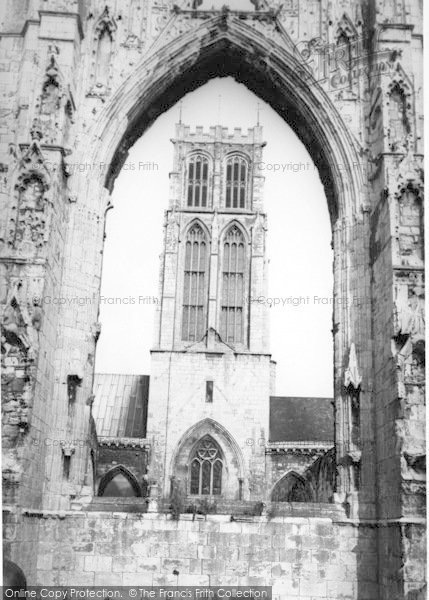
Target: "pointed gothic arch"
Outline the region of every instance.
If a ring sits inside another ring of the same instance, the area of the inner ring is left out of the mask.
[[[337,42],[343,36],[347,38],[351,42],[355,40],[358,35],[358,31],[353,22],[350,18],[347,13],[343,13],[342,18],[338,21],[336,31],[335,38]]]
[[[238,229],[243,237],[244,241],[246,245],[250,244],[250,239],[249,232],[245,228],[242,223],[236,219],[232,219],[219,231],[219,244],[223,243],[227,236],[229,231],[234,227]]]
[[[140,497],[142,494],[140,486],[136,478],[132,472],[128,468],[123,465],[117,465],[105,473],[102,477],[99,483],[97,495],[102,497],[106,491],[107,486],[119,475],[121,475],[127,480],[131,487],[134,492],[134,496]]]
[[[406,152],[414,145],[414,128],[412,118],[413,89],[408,77],[404,71],[398,60],[386,90],[387,124],[387,131],[389,147],[392,152]]]
[[[305,478],[294,471],[290,471],[278,480],[271,491],[271,500],[274,502],[310,502],[311,498],[307,488]]]
[[[360,200],[359,185],[363,178],[356,146],[346,126],[327,94],[317,82],[301,78],[301,58],[282,26],[278,25],[275,35],[271,33],[256,30],[235,16],[225,13],[202,23],[171,40],[166,30],[161,59],[158,52],[161,48],[156,45],[148,58],[144,59],[106,104],[93,131],[98,158],[111,166],[103,182],[110,191],[127,155],[127,151],[157,117],[173,105],[186,93],[199,87],[212,78],[220,75],[233,77],[270,104],[294,130],[306,146],[318,169],[325,188],[332,221],[339,217],[358,213]],[[127,119],[121,118],[119,126],[115,116],[127,114]],[[268,56],[277,56],[276,64],[269,60]],[[343,165],[342,169],[335,169],[335,163]]]
[[[115,39],[117,27],[115,20],[111,14],[108,6],[106,5],[103,11],[97,20],[94,27],[93,50],[94,59],[92,76],[94,81],[95,86],[91,89],[90,94],[99,94],[103,95],[108,92],[109,80],[111,69],[111,56]]]
[[[231,76],[268,103],[291,127],[307,148],[318,170],[326,195],[332,226],[334,254],[334,295],[340,296],[361,285],[370,286],[370,273],[365,274],[365,283],[357,276],[362,260],[369,262],[368,248],[359,248],[357,238],[350,238],[353,228],[359,229],[359,235],[369,239],[371,225],[368,219],[369,201],[364,183],[363,165],[358,141],[354,138],[327,91],[314,79],[302,76],[302,60],[292,41],[275,15],[259,20],[257,29],[247,20],[260,17],[252,16],[242,19],[228,11],[221,11],[208,19],[198,19],[187,22],[188,16],[178,11],[147,54],[113,95],[108,95],[96,122],[88,133],[91,152],[87,159],[109,165],[107,172],[98,171],[91,181],[78,180],[83,196],[91,194],[108,200],[109,193],[132,145],[157,118],[185,95],[217,76]],[[336,402],[336,420],[340,419],[343,411],[342,382],[346,350],[352,339],[371,326],[371,302],[351,308],[345,303],[334,303],[333,318],[338,327],[334,328],[334,379]],[[337,486],[342,487],[341,455],[339,449]],[[183,24],[182,33],[178,34],[173,25],[178,18]],[[352,244],[354,252],[344,251]]]
[[[184,227],[181,233],[181,240],[185,239],[191,229],[195,226],[200,228],[204,234],[208,243],[211,243],[211,236],[210,232],[207,227],[207,226],[202,220],[197,217],[193,219],[188,223]]]
[[[191,465],[195,452],[202,440],[211,439],[219,450],[219,457],[222,461],[221,490],[222,498],[233,499],[239,499],[242,492],[240,482],[244,479],[246,472],[244,461],[240,448],[235,440],[225,427],[218,422],[210,418],[206,418],[190,427],[180,438],[171,457],[169,472],[170,479],[174,479],[185,493],[189,494],[191,490]]]
[[[357,47],[358,39],[358,31],[349,17],[345,12],[337,24],[335,36],[335,42],[336,46],[335,53],[336,66],[350,75],[353,64],[353,61],[359,51]],[[352,85],[351,79],[348,86]]]

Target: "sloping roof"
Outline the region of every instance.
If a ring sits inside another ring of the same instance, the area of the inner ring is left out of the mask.
[[[144,438],[146,434],[146,425],[149,384],[149,375],[103,374],[95,374],[94,387],[95,397],[93,405],[93,414],[98,436],[120,438],[126,437],[135,438]]]
[[[334,414],[332,404],[332,398],[283,397],[270,397],[270,433],[269,442],[318,441],[334,441]]]
[[[103,374],[96,374],[94,384],[94,395],[93,413],[98,437],[125,438],[144,438],[146,434],[146,424],[149,389],[149,375]],[[281,397],[274,396],[270,398],[270,442],[296,442],[300,441],[329,442],[334,441],[334,418],[331,398]]]

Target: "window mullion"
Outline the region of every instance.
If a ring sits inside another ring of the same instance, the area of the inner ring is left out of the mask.
[[[232,244],[228,243],[228,255],[227,270],[228,268],[227,275],[227,292],[226,303],[227,307],[226,314],[226,336],[227,342],[229,338],[230,324],[230,297],[231,275],[231,270],[230,266],[231,262],[231,245]]]
[[[201,241],[199,241],[197,248],[197,261],[196,266],[197,264],[196,281],[196,308],[195,331],[195,340],[197,340],[199,329],[199,317],[200,317],[199,313],[200,303],[199,305],[200,297],[200,271],[201,249]]]
[[[191,341],[192,329],[192,323],[191,318],[193,314],[194,309],[193,304],[193,295],[194,279],[193,274],[194,276],[193,266],[194,254],[195,250],[194,248],[193,237],[191,237],[191,241],[190,274],[190,278],[189,301],[189,311],[188,330],[188,334],[187,339]]]

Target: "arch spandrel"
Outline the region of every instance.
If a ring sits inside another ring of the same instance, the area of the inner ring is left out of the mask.
[[[356,140],[346,125],[328,93],[324,91],[319,83],[303,75],[304,70],[298,54],[292,43],[284,44],[285,33],[280,33],[283,43],[263,30],[272,26],[268,18],[258,20],[258,30],[230,13],[204,20],[196,19],[197,25],[172,39],[165,35],[165,42],[156,52],[145,57],[133,72],[110,99],[100,116],[93,131],[93,155],[95,160],[111,166],[103,183],[110,191],[127,155],[128,150],[153,122],[187,93],[198,88],[213,77],[232,76],[265,101],[289,124],[306,146],[318,169],[327,197],[332,223],[340,216],[350,218],[359,214],[360,198],[363,182]]]

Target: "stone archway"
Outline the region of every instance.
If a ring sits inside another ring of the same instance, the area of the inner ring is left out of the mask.
[[[20,588],[23,590],[25,590],[27,586],[27,581],[24,573],[22,569],[14,562],[4,557],[3,562],[3,586],[8,587],[13,587]]]
[[[143,494],[140,486],[136,478],[130,470],[123,465],[116,465],[101,477],[98,487],[97,496],[103,496],[109,483],[118,475],[122,475],[129,483],[133,491],[135,496],[139,497]]]
[[[281,478],[274,486],[271,493],[271,502],[311,502],[311,499],[306,489],[306,485],[305,478],[294,471],[290,471]]]
[[[2,299],[21,343],[31,333],[32,360],[22,368],[10,364],[5,388],[7,449],[4,475],[7,485],[19,490],[17,504],[20,508],[65,509],[83,489],[89,449],[93,360],[99,330],[96,297],[99,291],[105,218],[111,188],[129,147],[161,113],[185,94],[216,76],[231,75],[269,103],[293,128],[311,152],[324,184],[331,215],[335,260],[335,297],[344,300],[357,296],[358,302],[335,304],[334,317],[337,502],[353,506],[352,515],[363,529],[368,523],[377,527],[378,576],[380,597],[411,595],[423,586],[414,578],[423,546],[424,480],[420,467],[424,454],[424,393],[420,359],[423,292],[423,258],[407,237],[420,235],[419,223],[409,224],[403,213],[406,189],[420,196],[422,188],[421,8],[417,0],[394,8],[391,3],[335,2],[294,3],[297,9],[281,7],[240,14],[229,11],[185,11],[167,2],[143,3],[140,18],[132,2],[121,3],[121,12],[94,1],[91,14],[84,3],[53,3],[50,10],[34,12],[32,7],[8,13],[2,44],[18,69],[11,71],[4,109],[12,124],[2,151],[2,168],[9,180],[5,190],[7,222],[3,243],[3,271],[9,293]],[[311,79],[295,44],[321,43],[325,50],[345,35],[353,45],[361,35],[365,42],[354,87],[328,95],[325,83]],[[50,176],[42,211],[30,206],[28,224],[41,244],[26,243],[25,252],[13,241],[18,215],[15,184],[31,172]],[[99,23],[111,23],[112,63],[102,89],[97,91],[94,76],[94,51]],[[61,306],[32,304],[32,298],[71,298],[84,295],[92,300],[84,309],[76,302]],[[377,52],[385,53],[394,85],[380,72],[368,74],[377,64]],[[91,173],[69,170],[72,161],[107,165]],[[398,125],[397,90],[407,126],[396,141],[394,122]],[[71,411],[67,383],[69,375],[79,379]],[[34,572],[27,547],[13,551],[24,557],[26,574]],[[73,461],[70,478],[63,476],[63,463]],[[365,590],[366,572],[360,576]],[[142,45],[143,22],[147,24]]]
[[[76,181],[76,194],[88,207],[100,212],[100,202],[108,210],[109,195],[117,175],[126,158],[128,149],[153,121],[186,93],[216,76],[232,76],[266,101],[286,120],[306,146],[318,169],[325,189],[332,225],[334,253],[334,296],[349,299],[358,288],[370,289],[369,271],[358,274],[358,266],[369,262],[368,248],[364,241],[369,235],[369,223],[366,217],[367,201],[363,193],[363,176],[356,143],[332,100],[319,83],[303,75],[299,56],[285,31],[277,26],[274,17],[257,18],[257,28],[227,11],[208,19],[197,19],[179,35],[166,31],[162,42],[135,69],[106,104],[88,137],[91,159],[107,167],[90,180],[81,178]],[[359,344],[362,352],[369,352],[369,337],[363,333],[371,328],[371,300],[367,297],[360,306],[348,306],[344,301],[334,305],[334,379],[336,402],[338,470],[337,490],[347,493],[353,490],[347,467],[342,465],[342,458],[348,443],[347,428],[343,423],[343,389],[344,369],[352,342]],[[372,489],[372,474],[368,470],[365,485]],[[93,280],[87,283],[96,296],[99,291]],[[185,24],[189,17],[182,15]],[[101,273],[101,259],[97,269]],[[100,248],[101,240],[94,241]]]
[[[231,76],[268,103],[289,124],[306,146],[320,172],[328,200],[331,218],[353,216],[360,208],[363,175],[356,144],[330,97],[319,84],[308,76],[303,78],[301,57],[285,30],[278,27],[274,17],[257,18],[258,28],[235,16],[226,13],[209,19],[191,20],[185,33],[175,36],[175,30],[165,32],[162,47],[156,47],[137,67],[116,92],[103,110],[90,134],[93,160],[110,167],[108,171],[100,171],[99,180],[110,190],[130,148],[159,115],[166,111],[187,93],[199,87],[214,77]]]

